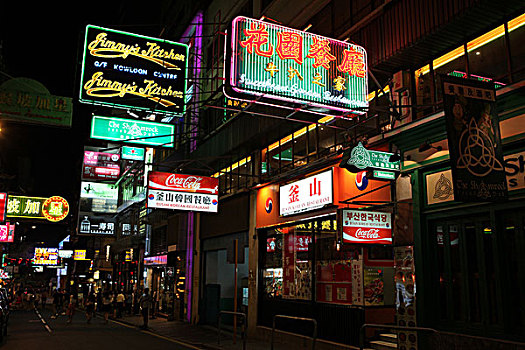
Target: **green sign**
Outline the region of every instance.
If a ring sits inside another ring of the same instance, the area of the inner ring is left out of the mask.
[[[347,151],[343,156],[340,166],[352,172],[356,172],[363,171],[368,169],[381,170],[396,172],[400,172],[400,161],[391,162],[390,157],[394,154],[392,153],[373,150],[367,150],[360,141],[356,147],[352,148],[350,152]]]
[[[372,177],[378,179],[391,180],[395,180],[396,177],[394,172],[391,172],[379,170],[374,170],[372,174]]]
[[[145,152],[144,148],[141,148],[124,146],[121,149],[121,157],[122,159],[131,160],[143,161],[144,160]]]
[[[175,129],[175,125],[146,121],[111,117],[97,116],[93,116],[91,127],[91,138],[113,141],[119,141],[154,146],[173,147]]]
[[[33,124],[40,124],[63,127],[71,127],[72,119],[72,99],[67,97],[57,96],[47,94],[11,89],[0,88],[0,114],[3,118],[16,121]]]

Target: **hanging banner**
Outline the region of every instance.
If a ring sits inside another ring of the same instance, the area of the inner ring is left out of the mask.
[[[189,46],[164,39],[148,37],[121,31],[89,25],[86,28],[81,77],[79,101],[84,103],[106,105],[115,108],[142,110],[180,116],[185,112],[185,100],[184,96],[187,89],[187,70]]]
[[[330,110],[363,113],[362,109],[368,106],[367,96],[368,92],[367,83],[368,79],[367,56],[365,49],[349,42],[341,41],[259,20],[243,17],[236,17],[232,24],[230,75],[229,83],[234,92],[252,95],[285,102],[301,103]]]
[[[472,202],[493,202],[506,200],[508,196],[499,127],[496,117],[496,95],[493,83],[470,80],[443,75],[443,97],[453,182],[454,196],[455,201]]]
[[[387,244],[392,244],[392,228],[391,213],[386,212],[364,211],[360,210],[340,209],[338,213],[342,235],[343,243]]]

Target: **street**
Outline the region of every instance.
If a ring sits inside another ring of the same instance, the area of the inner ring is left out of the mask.
[[[71,324],[67,324],[67,316],[61,316],[56,319],[50,319],[51,313],[48,309],[41,312],[43,322],[35,311],[28,311],[18,310],[11,313],[9,322],[8,335],[1,346],[4,350],[19,349],[52,348],[57,350],[74,348],[79,350],[86,349],[126,349],[126,350],[147,348],[148,350],[163,349],[167,347],[171,349],[197,349],[191,346],[186,347],[174,340],[118,322],[110,321],[105,325],[103,318],[99,316],[92,320],[90,324],[86,323],[86,318],[83,312],[77,310]],[[49,331],[45,326],[44,322],[48,325]]]

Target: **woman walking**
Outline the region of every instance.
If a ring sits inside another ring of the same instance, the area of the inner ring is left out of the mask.
[[[95,303],[95,296],[93,291],[91,291],[87,298],[85,302],[85,306],[87,322],[88,324],[90,323],[94,313]]]
[[[104,292],[103,298],[102,301],[102,311],[104,312],[104,316],[105,324],[109,323],[108,322],[109,314],[111,310],[112,302],[112,298],[110,293],[108,292]]]

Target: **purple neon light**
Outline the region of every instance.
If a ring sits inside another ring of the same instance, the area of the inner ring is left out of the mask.
[[[234,45],[234,40],[231,40],[231,47],[232,53],[230,63],[230,87],[236,92],[249,94],[263,97],[269,94],[238,88],[235,85],[235,80],[236,74],[232,74],[235,70],[235,58],[238,54],[236,49],[236,45]],[[307,102],[301,101],[301,102],[313,107],[319,107],[346,113],[356,114],[358,115],[366,113],[365,111],[358,111],[351,109],[321,104],[314,102]],[[232,23],[232,38],[235,33],[235,29],[238,22],[242,20],[249,20],[269,24],[269,23],[241,16],[237,16]],[[271,98],[284,101],[298,103],[296,99],[284,97],[283,96],[271,95]],[[348,43],[346,42],[326,37],[317,34],[316,36],[327,40],[334,43],[338,43],[344,45],[348,45]],[[258,104],[264,104],[270,106],[291,109],[295,109],[289,107],[268,103],[262,103],[257,101]],[[368,78],[364,77],[365,91],[368,91]],[[253,102],[255,101],[237,98],[232,98],[234,99],[246,102]],[[303,32],[290,28],[286,28],[289,30],[301,33]],[[325,116],[327,113],[315,113]],[[363,52],[366,56],[366,51]],[[225,60],[225,66],[226,64],[226,58]]]

